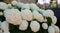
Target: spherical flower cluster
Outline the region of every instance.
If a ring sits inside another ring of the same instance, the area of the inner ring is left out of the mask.
[[[6,19],[6,21],[12,24],[17,25],[22,21],[21,14],[21,12],[17,9],[8,9],[4,11],[4,15]]]
[[[12,5],[10,4],[7,5],[9,10],[10,9],[12,8]]]
[[[47,23],[43,23],[42,25],[43,29],[47,29],[48,27]]]
[[[53,26],[49,26],[48,31],[50,33],[55,33],[55,30]]]
[[[30,26],[31,30],[34,32],[35,32],[39,31],[40,27],[40,24],[36,21],[31,21]]]
[[[34,18],[40,22],[43,22],[44,20],[44,19],[42,15],[42,13],[41,15],[38,11],[34,10],[33,13]]]
[[[21,30],[26,30],[28,27],[28,22],[25,20],[24,20],[20,23],[19,28]]]
[[[32,10],[39,10],[39,7],[35,4],[30,4],[31,11]]]
[[[54,12],[51,10],[47,10],[43,12],[43,16],[48,17],[53,17],[54,16]]]
[[[54,27],[55,31],[55,33],[59,33],[59,27],[55,25],[51,25]]]
[[[15,6],[19,3],[18,2],[14,0],[14,1],[11,2],[12,5]]]
[[[24,4],[23,6],[22,4],[22,9],[30,9],[30,8],[29,4]]]
[[[9,31],[9,26],[8,22],[5,21],[1,23],[1,29],[4,31]]]
[[[0,9],[4,10],[8,8],[7,4],[3,2],[0,2]]]
[[[21,10],[21,15],[24,20],[31,21],[32,19],[32,12],[30,10],[26,9],[25,10]]]

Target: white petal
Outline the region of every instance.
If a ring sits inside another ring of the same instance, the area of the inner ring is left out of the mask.
[[[0,2],[0,9],[4,10],[8,8],[7,4],[3,2]]]
[[[39,10],[39,7],[35,4],[30,4],[30,8],[33,10]]]
[[[8,22],[5,21],[1,23],[1,29],[4,31],[9,31],[9,26]]]
[[[49,26],[48,31],[50,33],[55,33],[55,30],[53,26]]]
[[[30,10],[26,9],[21,11],[21,15],[24,20],[31,21],[32,19],[32,12]]]
[[[13,1],[10,3],[15,6],[19,3],[18,2],[14,0],[15,1]]]
[[[40,27],[40,24],[36,21],[31,21],[30,26],[31,30],[34,32],[35,32],[39,31]]]
[[[47,23],[43,23],[42,25],[43,29],[47,29],[48,27]]]
[[[8,9],[4,11],[4,16],[6,17],[6,21],[12,24],[17,25],[22,21],[21,14],[21,12],[17,9]]]
[[[41,15],[43,14],[41,14],[37,11],[33,11],[33,14],[34,18],[40,22],[43,22],[44,21],[44,17]]]
[[[26,30],[28,27],[28,22],[25,20],[23,20],[19,26],[19,29],[22,30]]]

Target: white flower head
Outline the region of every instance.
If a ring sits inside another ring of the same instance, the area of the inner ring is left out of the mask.
[[[39,9],[39,11],[42,15],[44,11],[47,11],[43,9]]]
[[[26,30],[28,27],[28,22],[25,20],[23,20],[19,26],[19,29],[22,30]]]
[[[24,7],[24,3],[20,2],[18,2],[17,6],[18,8],[22,8],[23,5]]]
[[[12,8],[12,5],[10,4],[8,4],[8,8]]]
[[[8,8],[7,4],[3,2],[0,2],[0,9],[4,10]]]
[[[26,10],[21,10],[21,15],[24,20],[31,21],[32,19],[32,12],[28,9],[24,9]]]
[[[15,0],[10,3],[14,6],[17,6],[18,2]]]
[[[43,16],[49,17],[53,17],[54,16],[54,12],[51,10],[47,10],[43,12]]]
[[[4,15],[6,19],[6,21],[12,24],[17,25],[22,21],[21,14],[21,12],[17,9],[8,9],[4,11]]]
[[[22,4],[22,9],[30,9],[30,8],[29,4],[24,4],[23,6]]]
[[[52,16],[54,17],[51,17],[52,21],[52,24],[56,24],[57,23],[57,19],[56,16]]]
[[[47,23],[43,23],[42,25],[43,29],[47,29],[48,27]]]
[[[40,24],[36,21],[31,21],[30,26],[31,30],[34,32],[35,32],[39,31],[40,27]]]
[[[38,12],[39,11],[34,10],[33,13],[33,17],[40,22],[43,22],[44,20],[44,19],[43,15]]]
[[[9,31],[9,26],[8,22],[5,21],[1,23],[1,29],[4,31]]]
[[[39,7],[35,4],[30,4],[30,8],[33,10],[39,10]]]
[[[55,30],[53,26],[49,26],[48,31],[50,33],[55,33]]]
[[[60,31],[58,26],[54,25],[51,25],[54,27],[55,31],[55,33],[59,33],[59,31]]]

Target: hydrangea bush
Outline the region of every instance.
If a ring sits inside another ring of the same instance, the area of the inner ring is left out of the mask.
[[[0,2],[0,33],[59,33],[59,27],[55,25],[57,23],[57,19],[56,16],[55,16],[53,11],[49,9],[45,10],[44,9],[40,9],[36,4],[25,4],[20,2],[14,1],[12,1],[11,4],[7,4],[3,2]]]

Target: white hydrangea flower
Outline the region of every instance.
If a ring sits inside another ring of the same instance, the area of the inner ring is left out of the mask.
[[[32,19],[32,12],[30,10],[26,9],[25,10],[21,10],[21,15],[24,20],[31,21]]]
[[[56,16],[52,16],[54,17],[51,17],[52,21],[52,24],[56,24],[57,23],[57,19]]]
[[[54,16],[54,12],[51,10],[47,10],[43,12],[43,16],[49,17],[53,17]]]
[[[47,29],[48,27],[47,23],[43,23],[42,25],[43,29]]]
[[[42,15],[44,11],[47,11],[43,9],[39,9],[39,11]]]
[[[4,10],[8,8],[7,4],[3,2],[0,2],[0,9]]]
[[[4,31],[9,31],[9,26],[8,22],[5,21],[1,23],[1,29]]]
[[[51,25],[54,27],[55,31],[55,33],[59,33],[59,27],[55,25]]]
[[[3,15],[3,12],[0,12],[0,15]]]
[[[4,33],[11,33],[8,31],[4,31]]]
[[[23,6],[22,4],[22,9],[30,9],[30,8],[29,4],[24,4]]]
[[[35,4],[30,4],[30,8],[33,10],[39,10],[39,7]]]
[[[17,6],[18,2],[15,0],[10,3],[14,6]]]
[[[17,25],[22,21],[21,14],[21,12],[17,9],[8,9],[4,11],[4,16],[6,17],[6,21],[12,24]]]
[[[23,5],[24,7],[24,3],[20,2],[18,2],[17,6],[18,8],[22,8]]]
[[[40,27],[40,24],[36,21],[31,21],[30,26],[31,30],[34,32],[35,32],[39,31]]]
[[[28,22],[25,20],[23,20],[19,26],[19,29],[22,30],[26,30],[28,27]]]
[[[43,15],[38,12],[39,11],[34,10],[33,13],[33,17],[40,22],[43,22],[44,20],[44,19]]]
[[[55,33],[55,30],[53,26],[49,26],[48,31],[50,33]]]
[[[10,4],[8,4],[8,8],[12,8],[12,5]]]

